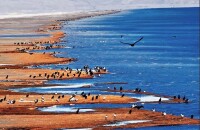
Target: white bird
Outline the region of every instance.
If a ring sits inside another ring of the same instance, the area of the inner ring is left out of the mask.
[[[184,117],[184,115],[182,114],[179,116]]]
[[[163,112],[162,115],[165,116],[167,115],[166,112]]]
[[[44,96],[42,96],[41,99],[44,100]]]
[[[108,117],[108,116],[106,114],[105,119],[106,121]]]
[[[113,115],[114,119],[116,119],[116,115],[117,116],[115,112]]]
[[[134,104],[131,106],[133,108],[138,105]]]
[[[155,108],[153,108],[152,111],[155,112]]]

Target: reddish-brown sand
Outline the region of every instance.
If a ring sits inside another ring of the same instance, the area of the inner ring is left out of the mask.
[[[51,114],[43,113],[32,115],[26,115],[22,114],[16,115],[0,115],[0,121],[4,123],[0,124],[0,128],[19,128],[40,129],[48,129],[69,128],[83,128],[104,129],[112,129],[121,127],[122,128],[134,128],[152,126],[176,125],[199,124],[199,120],[192,119],[170,115],[162,116],[163,115],[159,112],[153,112],[145,110],[140,110],[132,109],[132,114],[127,114],[130,109],[126,108],[120,108],[116,109],[95,109],[95,112],[86,113],[74,114],[76,113],[68,114]],[[109,124],[118,121],[126,121],[128,120],[149,120],[149,122],[132,124],[127,125],[123,126],[109,127],[104,127],[103,125]],[[113,113],[116,113],[116,118],[113,117]],[[108,117],[107,121],[105,118],[106,114]],[[16,110],[20,111],[20,109],[16,109]]]
[[[74,70],[70,72],[69,70],[60,70],[42,69],[0,69],[0,80],[27,80],[28,81],[35,80],[39,80],[56,79],[63,79],[80,78],[91,78],[94,77],[89,75],[84,71],[82,72],[80,76],[76,73],[78,72]],[[6,79],[6,77],[8,74],[8,78]],[[48,77],[49,74],[49,79]],[[45,75],[46,73],[46,77]],[[68,73],[68,77],[67,75]],[[55,76],[52,76],[53,75]]]

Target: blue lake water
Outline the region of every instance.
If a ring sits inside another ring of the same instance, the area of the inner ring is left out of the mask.
[[[81,68],[85,65],[93,66],[105,66],[112,74],[102,75],[93,79],[55,80],[50,81],[47,83],[74,84],[91,84],[107,82],[126,82],[129,84],[117,85],[112,85],[98,84],[86,89],[52,88],[45,89],[41,88],[30,88],[20,89],[20,91],[45,92],[55,92],[70,93],[70,91],[89,91],[94,93],[99,92],[99,89],[106,89],[107,87],[122,86],[126,89],[132,89],[139,87],[144,90],[167,95],[178,95],[185,96],[191,100],[191,103],[187,104],[145,104],[145,109],[150,109],[155,108],[160,111],[164,111],[178,115],[183,114],[187,116],[194,114],[195,118],[199,118],[199,36],[199,8],[172,8],[168,9],[149,9],[125,11],[115,14],[91,18],[68,22],[63,29],[68,35],[61,44],[66,45],[73,48],[52,49],[51,51],[59,51],[58,57],[73,57],[79,60],[68,65],[64,64],[56,65],[44,65],[39,67],[44,68],[45,67],[54,68],[60,68],[68,66],[74,68]],[[178,130],[194,129],[198,129],[200,126],[189,126],[161,127],[139,128],[144,130],[161,129],[166,129],[170,128]],[[143,36],[145,38],[133,47],[120,43],[120,41],[127,42],[133,42]],[[128,107],[127,103],[124,107]]]

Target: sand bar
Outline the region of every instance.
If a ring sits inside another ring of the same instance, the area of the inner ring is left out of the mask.
[[[127,114],[130,109],[124,108],[120,108],[118,109],[104,109],[96,110],[96,112],[87,113],[81,114],[60,114],[54,115],[50,114],[34,115],[0,115],[0,121],[5,123],[1,124],[0,123],[0,128],[19,128],[40,129],[47,129],[66,128],[83,128],[104,129],[110,129],[119,128],[119,126],[113,127],[105,127],[104,125],[117,122],[119,121],[144,120],[151,120],[148,122],[129,124],[124,126],[120,126],[120,127],[125,128],[135,128],[149,126],[161,126],[170,125],[195,124],[199,124],[199,120],[191,119],[184,117],[169,115],[164,116],[159,112],[153,112],[145,110],[138,110],[132,109],[133,113],[131,114]],[[113,113],[116,113],[117,117],[115,118],[113,117]],[[106,120],[105,118],[106,114],[108,118]],[[20,117],[20,122],[19,120]]]

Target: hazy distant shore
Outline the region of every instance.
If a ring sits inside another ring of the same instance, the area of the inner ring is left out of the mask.
[[[39,0],[28,0],[30,1],[24,0],[16,1],[10,0],[2,1],[0,0],[0,19],[11,18],[26,17],[43,16],[52,15],[50,16],[65,15],[69,15],[84,12],[84,13],[93,11],[114,10],[125,10],[136,9],[157,8],[169,8],[190,7],[199,7],[199,1],[197,0],[189,0],[191,1],[185,0],[112,0],[106,1],[96,0],[92,1],[88,0],[81,1],[77,0],[69,1],[71,0],[51,0],[51,3],[47,0],[43,0],[42,2]]]

